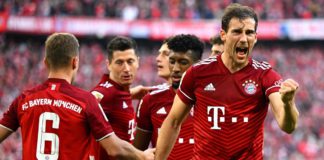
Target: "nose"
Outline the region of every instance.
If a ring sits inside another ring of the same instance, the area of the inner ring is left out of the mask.
[[[160,61],[161,55],[161,54],[160,52],[156,58],[156,62],[160,62],[161,60]]]
[[[175,63],[172,70],[174,73],[180,72],[180,67],[179,63]]]
[[[243,43],[247,42],[247,35],[244,33],[242,33],[240,38],[240,42]]]
[[[130,65],[126,62],[125,61],[124,65],[123,69],[124,67],[123,71],[127,71],[126,72],[130,71]]]

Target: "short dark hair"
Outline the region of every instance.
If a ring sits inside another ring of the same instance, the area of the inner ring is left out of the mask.
[[[258,19],[257,15],[254,10],[250,7],[246,6],[243,6],[237,3],[233,3],[226,7],[224,13],[224,14],[222,18],[222,28],[226,33],[228,30],[229,24],[231,19],[236,18],[241,19],[239,20],[243,20],[249,18],[250,18],[254,19],[256,23],[255,26],[255,32],[257,29],[258,23]]]
[[[73,34],[67,33],[52,33],[47,39],[45,43],[45,60],[46,60],[48,64],[50,69],[58,69],[63,68],[68,66],[70,62],[73,57],[78,56],[79,52],[79,44],[77,39]]]
[[[192,57],[194,61],[198,61],[201,59],[204,49],[204,42],[201,41],[197,36],[189,34],[181,34],[173,37],[167,42],[169,49],[175,52],[184,52],[191,51],[193,57]]]
[[[174,37],[171,36],[169,37],[165,39],[164,39],[162,44],[166,44]]]
[[[114,38],[107,44],[107,50],[109,63],[110,62],[112,61],[113,53],[115,51],[124,51],[130,49],[134,49],[136,54],[137,47],[136,42],[134,40],[127,37],[122,36],[118,36]]]
[[[225,43],[221,40],[220,36],[214,36],[210,38],[210,41],[211,45],[212,45],[216,44],[221,45]]]

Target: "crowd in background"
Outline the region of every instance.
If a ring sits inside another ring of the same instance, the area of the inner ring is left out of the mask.
[[[287,41],[283,43],[261,42],[258,44],[253,52],[253,57],[260,61],[267,61],[282,75],[284,79],[291,78],[295,79],[300,85],[296,100],[300,112],[299,125],[297,129],[292,135],[284,134],[277,125],[271,113],[268,114],[265,124],[265,131],[264,158],[267,159],[293,160],[298,159],[322,159],[324,156],[324,123],[324,79],[323,75],[324,71],[324,46],[319,43],[300,43],[297,45]],[[7,39],[1,36],[0,44],[0,115],[4,112],[15,97],[19,94],[21,90],[29,88],[47,79],[47,73],[43,63],[44,51],[43,41]],[[85,42],[81,40],[80,53],[80,68],[74,84],[89,91],[98,82],[102,74],[107,72],[105,65],[106,55],[104,45],[96,41]],[[156,42],[152,45],[148,45],[142,40],[137,40],[139,46],[140,60],[140,66],[135,84],[154,85],[164,82],[163,79],[157,77],[156,63],[155,60],[158,48],[161,42]],[[19,132],[13,134],[0,145],[0,160],[16,160],[21,159],[21,140]],[[203,57],[207,57],[210,52],[209,46],[207,46]]]
[[[273,20],[295,18],[309,19],[312,18],[324,18],[324,11],[322,6],[324,6],[324,0],[247,0],[226,0],[222,1],[210,0],[67,0],[69,1],[61,0],[8,0],[0,0],[0,12],[3,11],[7,12],[12,15],[31,16],[87,16],[103,18],[115,18],[127,20],[142,19],[209,19],[220,18],[222,15],[225,7],[229,4],[235,2],[250,6],[255,9],[260,18],[266,20]]]

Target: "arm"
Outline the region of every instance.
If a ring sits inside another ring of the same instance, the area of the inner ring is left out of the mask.
[[[133,143],[134,147],[135,147],[143,151],[144,150],[148,148],[152,135],[152,133],[150,132],[145,131],[141,129],[137,128],[136,131],[135,139],[134,139]]]
[[[146,150],[148,151],[143,152],[139,150],[134,147],[129,143],[125,141],[120,139],[114,134],[113,134],[109,136],[98,142],[101,144],[101,145],[106,151],[109,156],[114,157],[114,159],[136,160],[146,159],[151,160],[155,159],[154,158],[154,149]]]
[[[155,88],[151,87],[145,87],[141,85],[138,85],[138,86],[131,88],[130,91],[132,99],[139,99],[143,98],[146,94],[153,90],[155,90]]]
[[[1,125],[0,126],[0,143],[9,136],[9,135],[13,132],[7,129]]]
[[[169,155],[178,136],[181,126],[182,123],[186,118],[189,113],[191,108],[186,104],[176,95],[173,103],[172,108],[166,119],[165,119],[159,132],[157,143],[156,157],[154,158],[157,160],[163,160],[167,159],[168,155]]]
[[[299,115],[299,113],[296,107],[295,102],[295,95],[298,88],[298,83],[291,79],[285,80],[287,81],[282,82],[279,92],[275,92],[269,95],[269,98],[271,106],[272,111],[277,122],[280,128],[287,133],[292,133],[295,129],[297,126],[297,122]]]

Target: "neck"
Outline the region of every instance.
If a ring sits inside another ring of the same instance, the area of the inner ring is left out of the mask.
[[[248,63],[248,62],[245,64],[239,65],[241,64],[236,64],[230,56],[228,56],[228,54],[223,53],[221,56],[221,58],[226,68],[232,73],[234,73],[240,70],[245,67]]]
[[[67,82],[71,84],[72,80],[72,74],[69,74],[65,72],[55,71],[50,71],[49,74],[48,78],[52,78],[63,79],[67,81]]]

